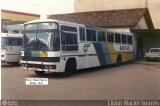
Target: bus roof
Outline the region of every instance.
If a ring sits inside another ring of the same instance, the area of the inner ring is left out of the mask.
[[[18,34],[6,33],[1,33],[1,37],[22,37],[23,35],[22,34]]]
[[[36,19],[38,20],[34,20],[29,22],[24,23],[24,25],[29,24],[43,22],[58,22],[60,24],[67,24],[81,26],[83,26],[86,27],[84,26],[88,27],[97,28],[99,27],[90,26],[82,24],[75,23],[71,22],[58,20],[50,19]]]
[[[71,25],[80,26],[87,28],[97,29],[100,30],[114,33],[118,33],[130,35],[134,35],[133,34],[129,32],[125,32],[121,31],[123,32],[110,31],[106,29],[94,26],[87,25],[74,23],[72,22],[63,21],[59,20],[49,19],[38,19],[28,22],[24,23],[24,25],[29,24],[35,23],[46,22],[58,22],[60,24],[67,24]]]

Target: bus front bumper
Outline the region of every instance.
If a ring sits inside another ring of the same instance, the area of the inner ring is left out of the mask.
[[[41,62],[27,61],[23,61],[21,60],[20,62],[22,70],[23,69],[35,71],[39,71],[54,72],[59,72],[60,66],[59,67],[60,63],[59,62],[55,63],[51,62]]]

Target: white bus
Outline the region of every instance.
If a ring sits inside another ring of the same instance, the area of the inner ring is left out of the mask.
[[[23,49],[21,52],[22,60],[20,61],[21,65],[21,68],[35,71],[36,74],[41,75],[47,72],[51,72],[62,73],[65,75],[70,75],[73,71],[86,68],[97,67],[106,65],[115,64],[120,65],[121,63],[133,60],[133,33],[127,33],[109,32],[100,28],[73,23],[49,19],[44,20],[37,20],[29,22],[24,24],[25,25],[24,36],[24,42]]]
[[[1,62],[5,62],[11,64],[15,64],[16,62],[16,64],[20,62],[20,55],[22,48],[22,34],[13,34],[5,33],[1,33]]]

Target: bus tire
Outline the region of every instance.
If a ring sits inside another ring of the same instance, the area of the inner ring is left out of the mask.
[[[117,67],[121,65],[122,63],[122,56],[120,55],[118,55],[116,63],[115,67],[116,66]]]
[[[36,74],[41,76],[45,74],[45,71],[34,71]]]
[[[71,75],[76,69],[77,65],[76,60],[75,58],[71,58],[67,60],[65,68],[65,72],[62,73],[62,76],[67,77]]]

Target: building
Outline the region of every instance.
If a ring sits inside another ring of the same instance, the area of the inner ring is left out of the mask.
[[[14,11],[6,10],[1,10],[1,30],[2,32],[17,33],[21,33],[23,30],[23,23],[25,23],[25,22],[37,19],[41,18],[40,17],[40,15],[28,13]]]
[[[130,32],[134,33],[135,37],[134,40],[135,46],[134,44],[135,52],[135,57],[138,58],[142,58],[144,57],[144,53],[150,49],[148,48],[155,47],[160,47],[160,28],[160,24],[158,23],[160,18],[157,18],[160,14],[156,15],[156,11],[158,14],[158,8],[160,7],[153,7],[157,4],[158,4],[160,0],[140,0],[142,1],[136,0],[75,0],[74,4],[75,12],[76,13],[62,14],[58,14],[50,15],[48,18],[67,21],[84,24],[91,25],[107,29],[107,30],[116,31],[121,31]]]
[[[160,11],[160,0],[74,0],[74,11],[76,12],[80,12],[95,11],[112,10],[127,9],[144,8],[148,8],[149,11],[152,19],[153,23],[155,29],[160,29],[160,14],[158,14]]]

